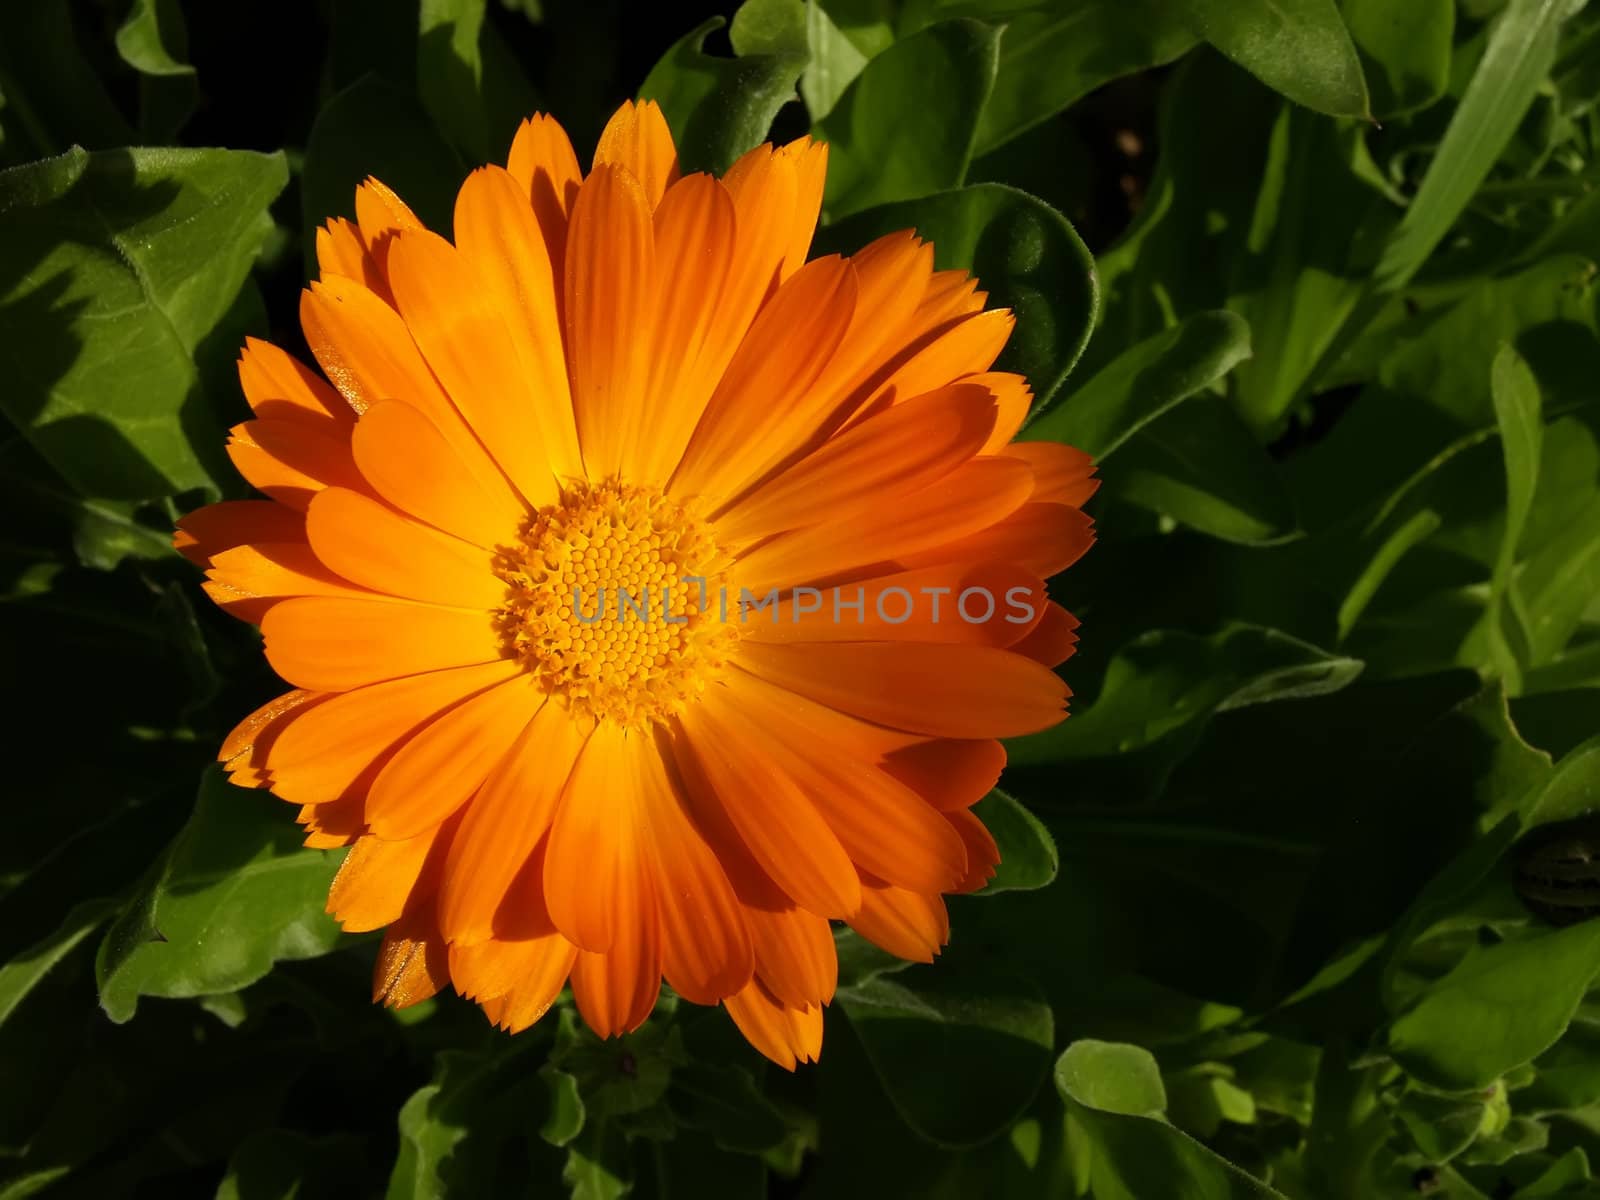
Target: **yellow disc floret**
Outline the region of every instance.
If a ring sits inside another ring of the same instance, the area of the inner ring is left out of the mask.
[[[704,524],[655,490],[611,482],[571,484],[560,503],[541,509],[528,520],[520,545],[502,551],[497,568],[508,586],[508,599],[499,616],[507,653],[519,659],[552,696],[567,704],[576,715],[638,727],[667,718],[723,671],[728,647],[738,636],[737,620],[722,620],[723,572],[728,564]]]

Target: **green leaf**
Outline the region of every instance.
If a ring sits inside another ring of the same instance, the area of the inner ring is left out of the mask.
[[[704,1131],[723,1149],[744,1154],[759,1154],[779,1146],[788,1135],[788,1128],[782,1116],[762,1094],[748,1073],[736,1066],[689,1060],[673,1072],[669,1101],[674,1114],[685,1124]]]
[[[145,888],[116,921],[101,944],[95,965],[102,1006],[114,1022],[130,1020],[140,996],[189,997],[235,991],[263,977],[277,961],[316,957],[333,949],[340,939],[339,927],[325,912],[328,889],[342,857],[338,852],[303,848],[299,830],[285,804],[262,792],[233,787],[215,766],[203,778],[194,813]]]
[[[1512,1069],[1530,1062],[1561,1037],[1600,966],[1600,923],[1590,922],[1469,951],[1465,959],[1435,984],[1423,990],[1411,1008],[1390,1025],[1386,1045],[1389,1053],[1413,1076],[1433,1086],[1458,1092],[1484,1088]]]
[[[1120,453],[1117,469],[1106,478],[1107,493],[1226,541],[1249,544],[1277,542],[1295,536],[1297,520],[1290,496],[1273,461],[1225,400],[1212,396],[1199,396],[1173,408],[1141,429]]]
[[[1228,57],[1291,100],[1330,115],[1370,119],[1368,95],[1356,49],[1333,0],[1184,0],[1184,7],[1197,33]]]
[[[1191,49],[1198,40],[1188,20],[1163,0],[1134,0],[1110,5],[1097,0],[1071,0],[1019,13],[1007,21],[1001,39],[999,65],[994,87],[980,119],[975,153],[988,154],[1113,79],[1169,63]]]
[[[909,228],[934,244],[936,268],[963,268],[973,273],[990,294],[990,305],[1010,307],[1016,315],[1017,327],[995,368],[1025,374],[1042,406],[1047,403],[1083,352],[1095,323],[1099,301],[1094,262],[1074,229],[1057,211],[1027,194],[999,184],[986,183],[868,210],[820,232],[820,250],[853,252],[878,236]]]
[[[537,100],[514,57],[485,18],[486,0],[422,0],[417,48],[417,87],[422,102],[440,131],[467,163],[503,162],[517,126],[538,107]]]
[[[76,144],[94,150],[126,146],[135,140],[134,133],[115,105],[82,50],[74,28],[74,9],[68,4],[41,3],[0,5],[0,165],[63,153]]]
[[[1049,1070],[1053,1031],[1052,1011],[1031,982],[990,970],[960,970],[952,962],[875,978],[839,991],[838,998],[885,1089],[906,1122],[922,1137],[943,1146],[974,1146],[1007,1128],[1029,1104]]]
[[[1058,1091],[1066,1098],[1100,1111],[1135,1116],[1149,1116],[1166,1111],[1167,1099],[1159,1067],[1154,1056],[1142,1047],[1083,1038],[1069,1045],[1056,1062],[1055,1080]]]
[[[1248,1175],[1162,1119],[1151,1101],[1166,1099],[1152,1057],[1136,1046],[1080,1041],[1069,1045],[1056,1066],[1056,1085],[1069,1111],[1069,1141],[1079,1164],[1080,1195],[1088,1186],[1096,1200],[1141,1200],[1171,1194],[1174,1182],[1182,1181],[1183,1195],[1198,1200],[1281,1200],[1281,1194]]]
[[[1421,509],[1396,527],[1385,537],[1351,586],[1340,606],[1337,618],[1338,640],[1341,644],[1355,627],[1361,616],[1393,569],[1407,553],[1430,537],[1441,525],[1440,515],[1431,509]]]
[[[467,171],[461,160],[440,135],[414,97],[377,77],[368,75],[332,97],[318,114],[307,141],[302,178],[303,237],[308,271],[315,272],[315,229],[332,216],[353,216],[355,189],[369,176],[376,177],[400,195],[427,227],[443,233],[450,229],[456,192]]]
[[[674,137],[683,170],[723,172],[742,154],[764,141],[780,108],[794,98],[796,83],[807,62],[805,55],[786,53],[727,58],[707,54],[702,47],[707,37],[725,23],[721,17],[710,18],[673,45],[647,75],[637,96],[659,102]]]
[[[1275,630],[1247,625],[1232,625],[1208,637],[1172,630],[1150,631],[1116,652],[1097,697],[1068,720],[1048,731],[1009,741],[1007,754],[1012,765],[1025,766],[1102,757],[1119,757],[1157,746],[1167,768],[1198,740],[1200,728],[1215,714],[1263,703],[1324,695],[1347,687],[1363,669],[1359,661],[1332,654]]]
[[[4,1023],[33,988],[60,962],[112,915],[116,907],[115,901],[107,899],[90,899],[77,904],[52,934],[0,966],[0,1024]]]
[[[570,1146],[562,1178],[569,1186],[571,1200],[618,1200],[631,1192],[633,1184],[626,1144],[619,1130],[611,1123],[601,1121],[589,1125],[581,1136]]]
[[[1497,355],[1492,368],[1491,391],[1501,438],[1507,482],[1506,519],[1492,580],[1488,620],[1492,659],[1514,692],[1518,691],[1528,652],[1527,641],[1513,608],[1511,591],[1517,551],[1534,499],[1538,480],[1543,429],[1539,386],[1527,364],[1508,342]]]
[[[1019,890],[1026,891],[1045,887],[1055,879],[1059,864],[1059,854],[1053,838],[1046,827],[1023,805],[997,787],[971,810],[986,826],[1000,848],[1001,860],[995,875],[978,894],[988,896]]]
[[[1382,120],[1426,108],[1444,95],[1449,79],[1456,8],[1454,0],[1410,0],[1399,5],[1386,0],[1343,0],[1341,8],[1347,28],[1360,54],[1371,93],[1373,114]]]
[[[116,48],[124,61],[141,73],[141,135],[152,141],[170,141],[191,115],[199,98],[195,68],[185,61],[188,55],[186,26],[176,0],[136,0],[115,36]]]
[[[215,1200],[309,1200],[313,1197],[360,1191],[362,1184],[361,1144],[354,1138],[333,1138],[314,1140],[294,1131],[273,1129],[250,1134],[233,1154],[226,1174],[216,1192]]]
[[[1132,346],[1094,376],[1026,425],[1021,440],[1047,440],[1069,443],[1102,461],[1141,429],[1180,402],[1213,386],[1250,353],[1250,328],[1241,318],[1227,311],[1198,312],[1175,327]]]
[[[729,39],[737,56],[788,54],[808,56],[807,6],[804,0],[744,0],[735,13],[729,28]]]
[[[961,185],[973,154],[978,119],[993,85],[997,68],[999,35],[993,28],[973,20],[940,23],[900,40],[865,66],[813,131],[829,145],[829,167],[824,196],[824,217],[831,222],[869,207],[917,198]]]
[[[1453,116],[1419,190],[1384,250],[1374,274],[1380,291],[1394,292],[1407,284],[1453,226],[1505,148],[1553,64],[1562,20],[1571,8],[1570,0],[1511,0],[1497,20],[1483,56]]]
[[[579,1022],[571,1009],[562,1009],[556,1048],[550,1062],[575,1078],[589,1119],[598,1120],[635,1114],[652,1108],[665,1097],[676,1068],[686,1061],[678,1032],[658,1022],[648,1023],[629,1034],[613,1039],[602,1040]]]
[[[288,179],[284,157],[242,151],[141,149],[93,153],[75,149],[57,158],[0,173],[0,346],[11,380],[0,401],[12,423],[80,494],[91,499],[142,500],[200,487],[215,493],[227,469],[221,464],[222,426],[216,415],[232,406],[236,383],[210,381],[197,363],[220,341],[232,355],[253,293],[246,280],[272,225],[266,210]]]
[[[834,22],[828,11],[819,0],[805,0],[806,39],[809,55],[809,63],[800,81],[800,90],[813,121],[819,120],[831,112],[846,89],[865,67],[868,58]]]

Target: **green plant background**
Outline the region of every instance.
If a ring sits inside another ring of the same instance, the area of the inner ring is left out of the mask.
[[[0,847],[0,1197],[437,1197],[1049,1197],[1346,1200],[1600,1196],[1600,922],[1580,921],[1595,884],[1534,916],[1519,898],[1550,836],[1582,849],[1600,786],[1600,352],[1594,307],[1600,246],[1600,14],[1568,0],[752,0],[736,10],[612,0],[337,0],[292,4],[32,0],[0,9],[0,641],[6,661],[4,831]],[[547,108],[587,151],[615,103],[635,92],[661,101],[689,167],[720,168],[757,141],[813,131],[833,147],[820,244],[850,251],[882,231],[914,225],[1019,315],[1005,365],[1029,373],[1040,401],[1024,437],[1071,440],[1100,458],[1099,545],[1052,589],[1084,621],[1071,721],[1013,745],[1004,787],[981,806],[1006,855],[992,887],[952,903],[953,942],[935,967],[903,966],[845,932],[822,1064],[788,1075],[759,1060],[720,1012],[671,1003],[621,1043],[597,1043],[565,1007],[514,1039],[452,997],[393,1014],[366,1003],[373,939],[341,936],[322,908],[337,852],[301,850],[288,807],[206,770],[223,732],[273,690],[252,631],[212,610],[167,540],[175,516],[243,488],[221,454],[224,430],[245,414],[231,365],[246,331],[296,347],[295,307],[316,227],[375,172],[440,229],[468,167],[501,155],[520,116]]]

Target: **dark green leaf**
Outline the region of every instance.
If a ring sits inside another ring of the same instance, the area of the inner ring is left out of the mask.
[[[1043,824],[1024,806],[1003,791],[995,789],[971,810],[991,832],[1000,850],[1001,860],[995,875],[981,891],[982,895],[994,895],[1015,890],[1032,890],[1046,886],[1055,879],[1059,863],[1059,856],[1054,840]]]
[[[230,786],[219,768],[210,769],[200,788],[194,813],[148,885],[110,929],[100,947],[96,965],[102,1007],[115,1022],[130,1019],[140,996],[189,997],[234,991],[263,977],[277,961],[307,958],[327,953],[339,942],[339,927],[325,912],[328,889],[342,856],[334,851],[305,849],[288,807],[266,793]]]
[[[514,57],[485,18],[486,0],[422,0],[417,48],[417,84],[422,103],[453,148],[469,163],[503,162],[517,125],[537,109],[537,100]]]
[[[691,1061],[683,1064],[673,1073],[670,1100],[674,1114],[683,1122],[706,1133],[723,1149],[744,1154],[758,1154],[780,1146],[789,1132],[782,1116],[763,1096],[748,1073],[736,1066]]]
[[[1443,95],[1448,85],[1456,10],[1455,0],[1412,0],[1398,5],[1385,0],[1343,0],[1342,12],[1350,34],[1360,52],[1371,94],[1374,115],[1383,120],[1427,107]]]
[[[1049,1069],[1053,1027],[1051,1009],[1028,982],[991,972],[959,971],[950,963],[875,978],[840,992],[838,997],[885,1088],[908,1125],[928,1140],[945,1146],[975,1146],[1005,1129],[1029,1103]]]
[[[673,134],[684,171],[725,171],[740,155],[764,141],[780,108],[795,97],[796,82],[807,61],[804,55],[787,53],[725,58],[706,53],[702,47],[707,37],[725,23],[721,17],[712,17],[677,42],[652,69],[639,89],[639,98],[658,101]]]
[[[353,217],[355,189],[369,176],[376,177],[395,191],[431,230],[449,232],[457,188],[467,172],[461,160],[442,139],[415,98],[375,76],[367,76],[331,98],[318,115],[307,142],[302,181],[303,240],[309,271],[315,268],[315,229],[332,216]]]
[[[1370,118],[1367,92],[1358,56],[1334,0],[1185,0],[1184,6],[1196,31],[1216,48],[1285,96],[1317,111],[1337,116]]]
[[[872,209],[824,230],[819,238],[820,249],[851,252],[882,234],[910,228],[935,245],[935,265],[941,269],[964,268],[976,275],[996,306],[1011,307],[1018,324],[996,367],[1025,374],[1041,404],[1047,403],[1082,353],[1095,323],[1099,300],[1094,263],[1076,232],[1058,212],[1023,192],[997,184],[977,184],[925,198]]]
[[[219,150],[132,150],[87,154],[78,149],[54,159],[0,173],[0,351],[12,379],[0,402],[11,421],[78,492],[91,499],[145,500],[193,488],[216,490],[221,467],[223,395],[207,393],[197,360],[213,337],[237,345],[237,307],[253,262],[272,227],[266,208],[288,180],[283,156]]]
[[[632,1191],[633,1181],[627,1154],[627,1147],[620,1132],[611,1123],[600,1121],[589,1124],[582,1135],[570,1146],[562,1178],[569,1186],[571,1200],[618,1200]]]
[[[116,906],[112,900],[86,900],[76,906],[63,920],[59,928],[41,942],[29,948],[0,967],[0,1025],[4,1022],[45,975],[112,915]]]
[[[829,167],[824,200],[824,215],[830,222],[870,207],[922,197],[961,185],[973,154],[978,119],[995,79],[999,38],[995,30],[974,20],[939,23],[901,40],[869,62],[816,127],[816,135],[829,144]]]
[[[845,90],[866,65],[868,57],[834,22],[827,9],[817,0],[805,0],[805,31],[810,61],[801,79],[800,90],[813,121],[819,120],[832,110]]]
[[[1197,313],[1176,327],[1133,346],[1026,426],[1021,438],[1071,443],[1101,461],[1146,425],[1178,403],[1214,385],[1250,353],[1250,331],[1245,322],[1231,312],[1217,311]]]
[[[192,113],[199,96],[194,68],[185,61],[188,55],[186,26],[176,0],[135,0],[127,18],[116,34],[116,47],[122,59],[141,73],[141,135],[153,141],[170,140]]]
[[[993,91],[978,123],[977,154],[987,154],[1110,80],[1168,63],[1189,50],[1198,40],[1189,22],[1174,7],[1159,0],[1131,0],[1113,5],[1095,0],[1070,0],[1063,3],[1022,12],[1007,20],[1001,40],[999,66]]]
[[[64,3],[23,3],[0,7],[0,98],[0,164],[9,164],[61,153],[76,145],[95,150],[126,146],[134,140],[134,132],[118,110],[82,50],[74,19],[77,10]]]
[[[1511,0],[1497,20],[1483,56],[1443,138],[1419,190],[1400,225],[1387,244],[1374,274],[1379,289],[1397,291],[1409,282],[1452,227],[1505,148],[1553,63],[1562,20],[1572,8],[1568,0]]]

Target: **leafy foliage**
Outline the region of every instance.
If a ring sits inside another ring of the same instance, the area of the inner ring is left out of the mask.
[[[754,0],[729,8],[535,0],[343,0],[285,9],[161,0],[0,7],[0,525],[12,801],[0,865],[0,1196],[437,1197],[1036,1197],[1390,1200],[1600,1196],[1600,479],[1600,198],[1600,16],[1578,0]],[[513,1039],[449,996],[395,1014],[368,1006],[372,939],[343,936],[323,909],[339,852],[303,849],[286,805],[226,784],[208,763],[231,723],[273,692],[252,632],[206,605],[166,535],[201,500],[244,493],[221,450],[241,411],[231,361],[247,332],[290,341],[315,230],[373,173],[446,232],[458,183],[540,105],[559,116],[586,157],[614,104],[631,93],[660,101],[689,170],[722,170],[751,146],[808,132],[831,144],[821,249],[849,253],[880,234],[913,227],[1018,318],[1001,366],[1028,374],[1036,399],[1022,438],[1073,442],[1098,458],[1097,547],[1051,589],[1083,621],[1069,722],[1010,745],[1007,774],[978,808],[1004,860],[986,888],[950,901],[951,944],[934,965],[909,965],[843,930],[822,1064],[787,1075],[751,1052],[722,1013],[664,999],[643,1029],[614,1042],[593,1039],[568,1002]]]

